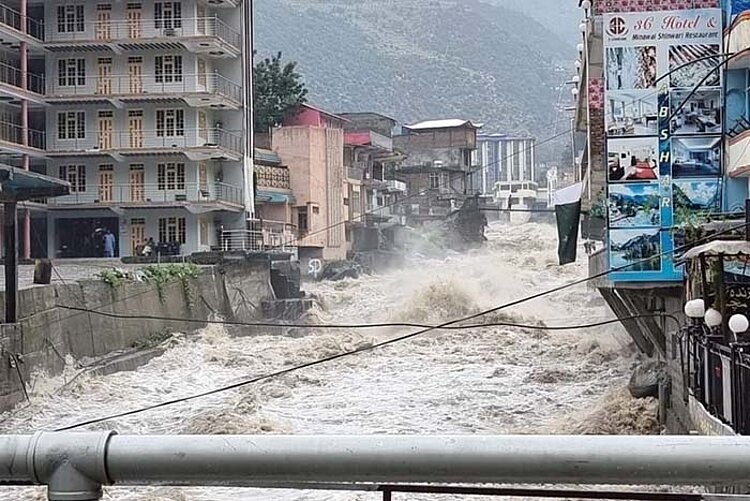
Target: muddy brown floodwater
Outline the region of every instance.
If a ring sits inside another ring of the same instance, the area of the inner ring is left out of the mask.
[[[440,434],[575,433],[649,433],[655,430],[655,403],[631,399],[623,389],[636,359],[625,332],[616,324],[582,331],[547,331],[500,327],[426,334],[422,337],[308,369],[272,381],[96,425],[92,429],[115,429],[123,433],[238,433],[329,434],[423,433]],[[34,377],[31,403],[1,417],[3,433],[19,433],[51,428],[191,394],[352,349],[410,331],[406,329],[343,331],[312,329],[295,337],[262,336],[234,337],[218,326],[211,326],[194,335],[174,335],[165,354],[136,371],[105,376],[76,376],[75,364],[57,378]],[[402,321],[431,322],[452,319],[563,284],[586,275],[585,258],[564,268],[556,265],[556,232],[552,226],[534,223],[511,227],[492,223],[485,248],[461,254],[445,253],[440,257],[411,256],[405,270],[333,283],[311,284],[306,288],[320,299],[321,307],[312,313],[322,323]],[[105,500],[378,500],[378,494],[223,488],[137,488],[106,487]],[[523,323],[566,325],[613,318],[596,292],[582,285],[521,305],[495,316]],[[0,489],[0,499],[46,499],[44,488]],[[408,497],[412,499],[449,500],[453,497]]]

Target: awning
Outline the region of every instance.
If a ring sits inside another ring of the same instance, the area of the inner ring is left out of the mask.
[[[692,248],[683,255],[681,260],[687,260],[696,258],[701,255],[712,256],[725,255],[729,256],[750,255],[750,242],[743,240],[717,240],[706,244]]]
[[[295,204],[295,199],[293,195],[294,194],[281,192],[264,190],[258,190],[256,193],[256,201],[266,203],[276,203]]]
[[[0,164],[0,201],[5,202],[15,202],[28,200],[38,198],[43,198],[67,195],[70,193],[70,184],[65,181],[38,173]]]

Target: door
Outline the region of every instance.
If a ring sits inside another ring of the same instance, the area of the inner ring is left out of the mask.
[[[107,150],[112,149],[113,123],[113,117],[112,112],[106,111],[104,112],[99,112],[97,128],[98,134],[98,148],[101,150]]]
[[[137,39],[142,37],[142,12],[140,3],[129,3],[127,6],[127,14],[128,38],[133,39]]]
[[[142,164],[134,164],[130,166],[130,202],[141,202],[145,201],[145,191],[144,180],[145,182],[144,167]]]
[[[109,203],[113,202],[113,197],[114,179],[112,167],[111,165],[107,166],[100,166],[98,184],[98,199],[100,203]]]
[[[95,33],[97,40],[111,40],[111,4],[99,4],[97,7],[97,17]]]
[[[207,116],[205,111],[198,111],[199,138],[203,140],[204,143],[208,142],[208,133]]]
[[[130,94],[141,94],[143,91],[143,58],[139,56],[134,57],[128,57],[128,63],[129,85]]]
[[[112,94],[112,58],[98,58],[97,75],[97,94]]]
[[[198,74],[198,85],[203,89],[207,89],[207,66],[205,60],[199,58],[197,62]]]
[[[143,110],[130,110],[128,114],[129,142],[129,148],[143,148]]]
[[[131,255],[137,255],[138,251],[138,247],[142,245],[146,242],[145,231],[146,233],[145,223],[145,219],[137,218],[139,219],[131,219],[131,225],[130,223],[131,233]]]
[[[205,163],[200,163],[199,166],[198,179],[199,177],[199,188],[201,197],[208,198],[209,194],[208,179],[207,167]]]

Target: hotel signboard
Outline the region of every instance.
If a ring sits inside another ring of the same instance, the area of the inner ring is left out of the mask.
[[[720,211],[721,205],[722,167],[721,159],[722,105],[721,71],[713,71],[721,61],[721,9],[699,9],[691,10],[608,14],[604,18],[605,123],[607,142],[607,202],[610,278],[615,281],[669,281],[682,279],[683,271],[674,265],[674,250],[683,239],[682,228],[710,212]]]

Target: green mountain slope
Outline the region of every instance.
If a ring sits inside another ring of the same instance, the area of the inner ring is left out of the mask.
[[[309,87],[311,101],[336,111],[379,111],[405,122],[431,118],[459,116],[485,122],[486,129],[535,134],[542,138],[552,134],[560,86],[571,72],[576,40],[563,40],[529,16],[513,9],[477,0],[263,0],[256,3],[256,46],[261,56],[281,50],[288,59],[297,60]],[[566,88],[563,98],[570,99]],[[549,3],[550,0],[528,0]],[[558,131],[567,127],[563,122]]]

